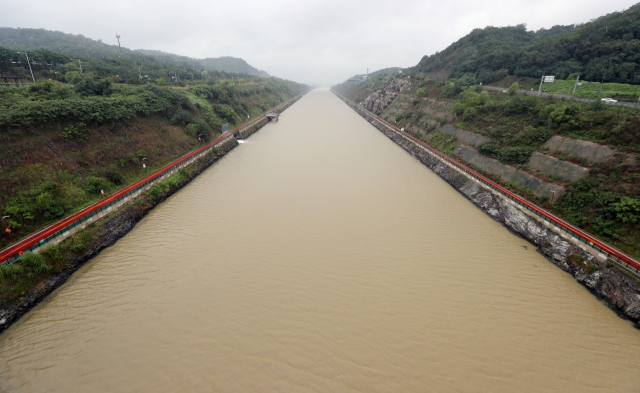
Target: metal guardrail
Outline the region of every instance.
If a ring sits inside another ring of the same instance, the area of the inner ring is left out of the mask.
[[[263,113],[254,119],[232,130],[228,131],[211,142],[185,155],[142,179],[107,197],[102,200],[91,205],[68,217],[6,247],[0,251],[0,265],[10,264],[18,260],[19,256],[26,251],[35,251],[57,239],[66,237],[69,231],[84,224],[93,217],[121,203],[134,194],[153,184],[162,177],[179,168],[187,165],[196,157],[233,136],[234,132],[240,132],[249,127],[253,126],[262,119],[266,118],[266,114],[290,104],[299,99],[304,94],[299,94],[291,99]]]
[[[331,91],[349,105],[361,110],[395,132],[400,134],[418,144],[450,165],[454,166],[460,171],[477,180],[495,192],[502,195],[567,234],[583,244],[592,248],[607,257],[620,266],[635,275],[640,276],[640,262],[632,257],[610,245],[596,238],[547,211],[528,201],[523,198],[488,179],[478,173],[432,147],[392,125],[364,108],[336,92]]]

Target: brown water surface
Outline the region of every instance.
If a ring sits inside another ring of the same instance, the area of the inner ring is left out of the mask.
[[[249,392],[640,392],[640,332],[618,317],[566,274],[541,257],[530,244],[510,234],[326,90],[315,90],[282,114],[278,123],[270,124],[152,212],[131,233],[78,271],[69,282],[0,336],[0,392],[174,392],[178,391]]]

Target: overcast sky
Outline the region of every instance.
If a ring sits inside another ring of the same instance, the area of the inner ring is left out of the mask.
[[[525,22],[530,30],[585,22],[605,14],[626,9],[637,1],[611,0],[605,1],[583,0],[468,0],[396,0],[392,1],[308,0],[225,0],[221,1],[189,0],[158,0],[152,1],[130,0],[0,0],[0,27],[42,28],[78,34],[117,45],[115,34],[120,33],[122,46],[132,49],[154,49],[198,58],[226,56],[240,57],[255,67],[268,71],[273,75],[300,82],[316,84],[331,84],[343,81],[351,75],[393,66],[407,67],[417,64],[421,57],[443,49],[475,28],[513,25]]]

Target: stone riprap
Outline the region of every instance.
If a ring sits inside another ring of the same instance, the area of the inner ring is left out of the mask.
[[[573,139],[555,135],[541,147],[554,151],[559,151],[570,155],[587,159],[596,163],[602,163],[614,154],[616,152],[609,147],[592,142],[581,140]]]
[[[482,155],[476,150],[468,146],[460,145],[454,149],[454,154],[466,161],[486,171],[499,176],[506,181],[510,181],[518,185],[529,189],[537,196],[558,199],[565,191],[563,186],[547,183],[536,177],[527,173],[501,163],[497,160]]]
[[[516,208],[505,200],[481,186],[466,176],[447,165],[440,159],[429,153],[415,142],[390,129],[368,113],[363,111],[352,103],[345,100],[347,104],[379,130],[443,179],[478,207],[513,233],[525,239],[537,247],[538,251],[556,266],[569,273],[621,317],[635,322],[635,326],[640,329],[640,283],[624,274],[613,265],[602,261],[546,228],[543,224]],[[580,255],[584,261],[578,263],[572,263],[569,257],[575,254]],[[587,265],[595,268],[586,269]]]
[[[588,176],[588,169],[547,155],[536,152],[534,152],[529,161],[528,164],[532,169],[536,169],[546,174],[555,176],[561,179],[572,182]]]
[[[457,128],[450,125],[446,123],[439,131],[450,134],[456,136],[459,142],[473,146],[477,147],[485,142],[491,141],[492,139],[475,132],[468,131]]]

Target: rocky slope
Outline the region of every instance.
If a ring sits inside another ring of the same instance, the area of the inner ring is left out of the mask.
[[[361,104],[364,107],[368,110],[379,115],[388,107],[403,90],[408,89],[411,83],[408,79],[397,79],[390,82],[381,89],[377,90],[368,96]]]
[[[384,126],[373,117],[346,101],[350,106],[388,137],[436,173],[484,212],[503,225],[513,233],[527,240],[538,248],[536,249],[556,266],[569,273],[620,316],[635,323],[636,328],[640,329],[640,281],[627,276],[611,263],[602,262],[547,229],[540,223],[492,193],[481,188],[478,184],[446,165],[413,142]]]

